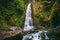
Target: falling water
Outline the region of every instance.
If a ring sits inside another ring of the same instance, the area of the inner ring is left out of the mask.
[[[28,34],[22,37],[24,38],[21,40],[49,40],[48,36],[46,35],[47,31],[38,31],[40,32],[29,34]],[[42,38],[42,33],[45,32],[44,36],[45,34],[45,38]]]
[[[33,26],[31,15],[32,11],[31,13],[31,3],[29,3],[27,7],[26,14],[26,16],[24,26],[24,31],[29,30],[30,30],[34,27]]]
[[[43,36],[41,35],[45,35],[44,38],[45,39],[49,39],[46,33],[48,32],[44,30],[43,32],[43,30],[39,30],[38,32],[30,34],[28,34],[22,37],[24,38],[21,40],[42,40],[43,38]],[[24,27],[24,31],[27,31],[32,29],[33,27],[33,25],[31,15],[31,3],[29,3],[27,7],[26,14],[25,22]],[[42,33],[43,33],[44,34],[42,34]]]

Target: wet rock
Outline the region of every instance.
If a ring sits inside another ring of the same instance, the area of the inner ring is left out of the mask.
[[[48,30],[48,35],[52,37],[53,36],[60,37],[60,27],[55,27],[57,28],[52,28]]]
[[[19,27],[11,27],[10,30],[14,31],[15,30],[23,30]]]
[[[41,35],[42,38],[45,39],[45,32],[42,32]]]
[[[22,40],[23,36],[22,34],[20,34],[10,37],[3,39],[6,40]]]

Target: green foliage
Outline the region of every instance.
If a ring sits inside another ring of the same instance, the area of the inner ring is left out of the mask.
[[[1,28],[6,27],[13,26],[21,26],[24,20],[24,16],[26,5],[24,0],[0,0],[0,26]],[[23,16],[23,17],[22,18],[22,16]],[[5,25],[6,23],[6,26]],[[10,26],[8,26],[8,25],[9,25]]]
[[[33,4],[33,6],[35,6],[33,9],[34,10],[34,14],[33,15],[35,16],[33,18],[34,18],[34,23],[36,27],[38,25],[38,26],[41,26],[41,25],[43,26],[46,27],[46,26],[49,27],[50,26],[50,22],[52,21],[52,18],[55,15],[56,12],[55,12],[60,7],[60,0],[39,0],[39,1],[35,1],[36,3]],[[60,13],[58,10],[58,14]],[[35,4],[37,4],[35,5]],[[59,16],[57,15],[59,17]],[[53,20],[55,22],[55,21]],[[37,6],[36,6],[37,5]],[[58,20],[57,21],[58,21]],[[52,24],[52,23],[51,24]]]

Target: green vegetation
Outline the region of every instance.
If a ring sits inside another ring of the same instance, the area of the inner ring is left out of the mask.
[[[60,37],[60,0],[0,0],[0,31],[2,27],[3,28],[7,28],[7,31],[10,27],[14,26],[14,27],[18,26],[16,27],[21,27],[25,24],[24,23],[25,18],[26,8],[29,2],[33,3],[32,4],[31,9],[32,7],[32,15],[34,27],[37,29],[41,29],[45,30],[46,29],[50,29],[48,31],[49,35],[53,35],[58,36]]]
[[[60,1],[58,0],[0,0],[0,28],[8,28],[12,26],[18,26],[19,27],[23,26],[24,22],[25,17],[24,19],[25,15],[26,8],[29,2],[31,2],[33,6],[32,7],[33,14],[32,17],[33,15],[33,20],[34,26],[39,28],[42,29],[47,29],[51,27],[55,27],[54,28],[59,25],[60,21],[60,7],[59,9],[60,5]]]
[[[36,28],[43,29],[48,29],[49,30],[48,33],[49,35],[53,36],[53,35],[57,37],[60,37],[60,0],[36,0],[34,1],[33,2],[33,17],[34,21],[33,19],[34,23],[34,26],[35,24]]]
[[[0,0],[0,28],[8,28],[12,26],[20,26],[18,27],[22,26],[24,19],[24,15],[26,7],[25,1],[23,0]]]
[[[35,0],[33,1],[33,14],[34,16],[33,17],[34,18],[34,24],[36,27],[40,27],[43,26],[43,28],[55,27],[59,25],[60,21],[57,21],[60,20],[60,16],[59,15],[60,15],[59,13],[60,13],[59,8],[60,7],[60,3],[59,3],[60,1],[59,0]],[[58,20],[57,19],[58,19]]]

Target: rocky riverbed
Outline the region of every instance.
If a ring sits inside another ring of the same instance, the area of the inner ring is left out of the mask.
[[[0,30],[0,40],[20,40],[21,39],[22,40],[23,36],[27,34],[35,33],[39,31],[39,29],[33,29],[28,31],[24,31],[19,29],[20,30]],[[55,39],[59,40],[58,34],[57,36],[55,30],[56,29],[49,29],[48,31],[47,29],[48,33],[47,34],[49,38],[56,40]],[[41,30],[40,29],[40,31],[41,31]],[[53,31],[52,32],[52,30],[53,30]],[[54,32],[54,33],[53,34],[53,32]]]

